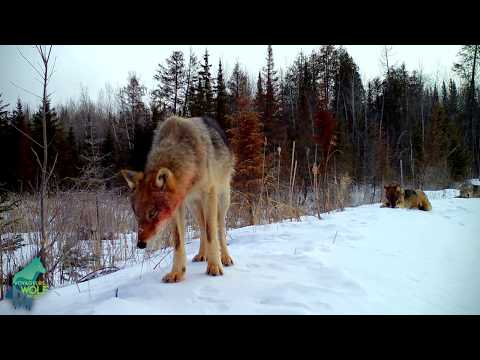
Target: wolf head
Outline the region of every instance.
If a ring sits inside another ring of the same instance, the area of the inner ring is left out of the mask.
[[[145,173],[128,170],[122,170],[121,173],[132,191],[131,202],[138,224],[138,238],[137,247],[142,249],[146,247],[148,241],[152,240],[159,231],[161,231],[183,200],[184,195],[179,191],[177,181],[175,176],[168,168],[160,168],[159,170]]]
[[[394,183],[394,184],[384,186],[386,199],[388,200],[390,207],[395,208],[402,198],[403,192],[399,184]]]

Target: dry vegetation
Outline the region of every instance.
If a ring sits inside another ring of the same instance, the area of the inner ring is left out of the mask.
[[[170,233],[168,228],[159,237],[152,247],[146,251],[137,251],[136,246],[136,222],[127,193],[119,191],[87,192],[75,192],[71,191],[52,194],[45,201],[49,216],[47,223],[50,246],[47,250],[53,260],[49,272],[49,282],[55,286],[87,280],[97,276],[117,270],[127,264],[137,263],[153,257],[161,259],[170,246]],[[272,223],[284,220],[299,220],[302,215],[316,215],[317,211],[316,199],[321,202],[322,212],[345,208],[351,204],[352,193],[356,203],[364,203],[372,189],[354,187],[348,177],[332,180],[325,189],[315,196],[313,192],[308,193],[306,199],[302,190],[292,184],[277,184],[274,174],[268,174],[262,178],[262,189],[253,202],[242,193],[234,190],[232,194],[232,203],[227,219],[227,229],[254,224]],[[40,250],[40,236],[39,201],[38,196],[25,194],[11,194],[11,198],[18,205],[8,213],[7,219],[16,220],[3,229],[2,244],[8,244],[10,240],[19,235],[22,241],[9,248],[5,246],[2,250],[3,258],[3,276],[5,284],[9,274],[16,272],[30,260]],[[199,236],[197,227],[191,215],[187,211],[187,242]]]

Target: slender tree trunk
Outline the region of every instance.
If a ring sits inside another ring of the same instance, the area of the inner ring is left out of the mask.
[[[382,127],[384,111],[384,107],[386,91],[386,86],[383,90],[382,103],[381,115],[380,119],[379,134],[379,140],[381,140],[382,132]],[[389,76],[389,70],[388,49],[385,45],[384,52],[385,60],[386,64],[387,76],[386,80],[386,84],[388,84]]]
[[[400,159],[400,168],[401,180],[401,184],[402,188],[404,186],[403,175],[403,166],[402,159]]]
[[[176,115],[177,111],[177,104],[178,86],[178,71],[176,67],[175,72],[175,81],[174,98],[174,115]]]
[[[43,106],[42,126],[43,140],[43,159],[42,170],[41,191],[40,196],[41,218],[41,259],[45,267],[46,266],[47,258],[46,249],[48,241],[47,234],[46,226],[47,216],[47,210],[45,204],[45,199],[46,195],[47,185],[48,147],[47,139],[46,122],[47,100],[47,92],[48,70],[48,60],[42,62],[44,63],[43,94],[42,98]]]
[[[4,296],[4,282],[3,265],[3,250],[1,246],[0,247],[0,300],[3,300]]]
[[[411,169],[412,177],[412,181],[414,185],[416,184],[415,175],[415,167],[414,163],[413,148],[412,139],[410,135],[410,159]]]
[[[100,228],[99,211],[99,209],[98,194],[95,194],[96,219],[96,229],[94,239],[93,239],[95,243],[94,250],[95,248],[95,269],[93,270],[97,270],[101,268],[102,266],[103,257],[102,244],[101,239],[102,241],[102,232]]]
[[[477,160],[476,151],[476,137],[474,123],[474,108],[475,86],[475,75],[476,67],[477,51],[478,45],[475,45],[474,57],[473,62],[471,78],[470,86],[469,107],[469,113],[471,128],[471,135],[472,139],[471,143],[472,147],[472,154],[474,158],[475,168],[476,174],[474,175],[478,176],[479,172],[479,165]]]

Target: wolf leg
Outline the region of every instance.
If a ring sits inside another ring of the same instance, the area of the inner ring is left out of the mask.
[[[186,259],[184,239],[185,229],[184,208],[184,204],[180,205],[175,214],[174,219],[175,219],[173,233],[175,250],[172,268],[171,272],[165,275],[162,280],[167,283],[176,282],[182,281],[185,275],[186,269]]]
[[[207,259],[208,263],[207,268],[207,274],[214,276],[219,275],[223,275],[223,269],[220,256],[220,251],[218,235],[218,201],[217,190],[213,186],[207,195],[206,207],[207,207],[206,211],[204,212],[206,216],[206,225],[207,247]]]
[[[221,261],[224,266],[229,266],[233,265],[233,260],[230,256],[227,246],[226,237],[226,214],[230,205],[230,187],[223,193],[219,196],[218,215],[218,221],[219,235],[221,255]]]
[[[197,262],[202,262],[207,260],[206,244],[207,240],[206,239],[205,218],[204,213],[202,206],[202,201],[196,201],[192,207],[193,212],[200,229],[200,246],[198,254],[193,257],[192,261]]]

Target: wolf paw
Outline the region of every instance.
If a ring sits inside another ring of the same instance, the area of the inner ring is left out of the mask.
[[[172,272],[166,274],[162,279],[163,282],[168,283],[173,283],[182,281],[184,277],[184,274],[185,273],[172,271]]]
[[[221,257],[221,261],[223,265],[229,267],[227,266],[232,266],[234,263],[232,258],[228,255],[222,255]]]
[[[221,264],[213,263],[208,263],[207,268],[207,274],[212,276],[223,275],[223,269]]]
[[[204,255],[198,254],[194,256],[192,260],[194,262],[202,262],[207,260],[206,256]]]

